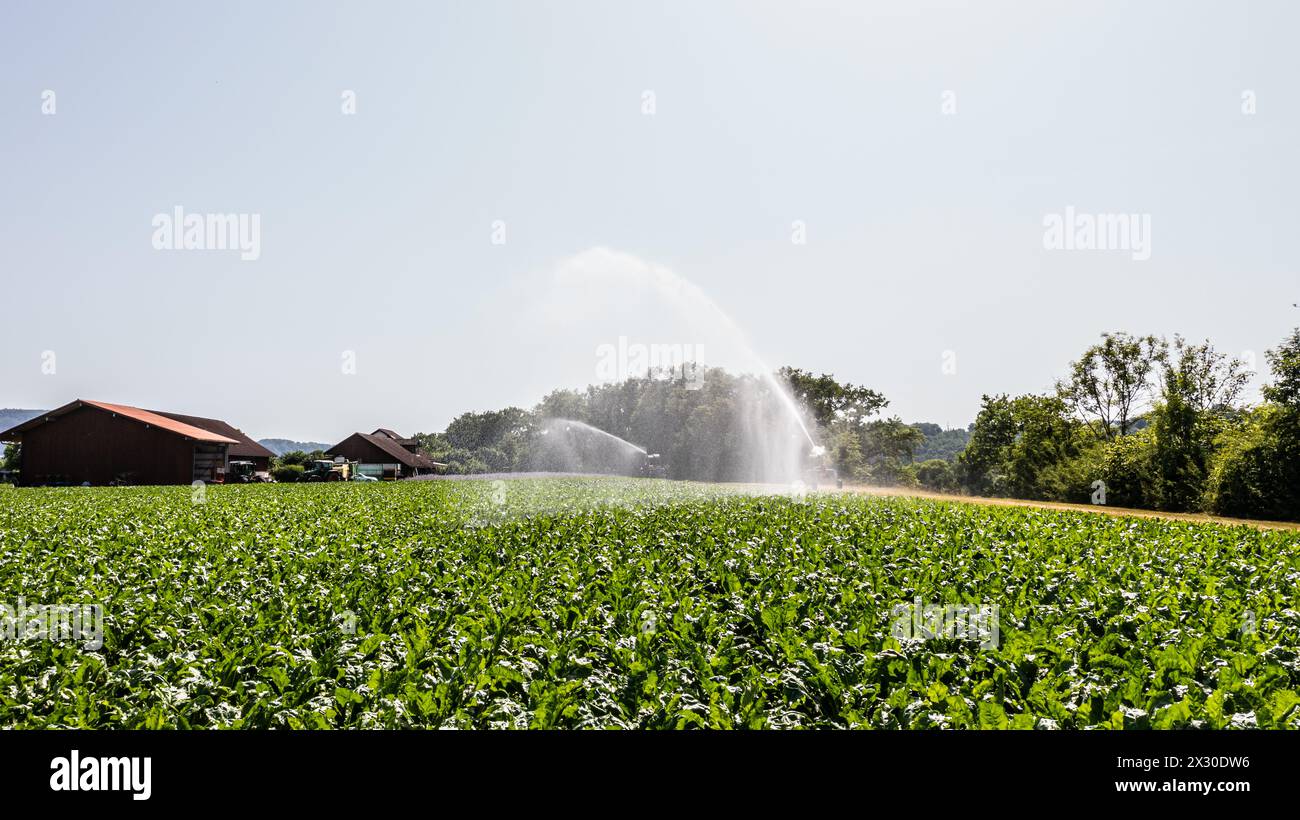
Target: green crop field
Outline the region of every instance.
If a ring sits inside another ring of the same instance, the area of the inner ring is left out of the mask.
[[[620,479],[524,479],[390,484],[210,487],[199,504],[189,488],[0,490],[0,604],[103,604],[102,647],[27,637],[12,622],[0,643],[0,725],[8,727],[236,728],[269,727],[874,727],[878,728],[1299,727],[1300,534],[1072,512],[846,496],[761,497],[700,485]],[[997,647],[958,637],[894,637],[897,608],[917,602],[998,607]]]

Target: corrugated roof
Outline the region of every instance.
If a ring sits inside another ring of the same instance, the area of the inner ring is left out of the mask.
[[[412,438],[408,438],[404,437],[392,430],[387,428],[379,428],[370,435],[378,436],[381,435],[386,436],[404,446],[413,446],[417,444],[416,440]]]
[[[215,443],[240,444],[238,440],[150,411],[134,407],[87,400],[81,400],[83,404],[96,407],[197,440]]]
[[[423,456],[405,449],[395,440],[382,436],[378,436],[362,433],[361,437],[388,453],[407,466],[425,468],[433,468],[433,463]]]
[[[228,423],[220,420],[186,415],[162,411],[152,411],[160,415],[233,439],[237,442],[228,448],[228,454],[232,457],[259,457],[272,458],[275,454],[267,448]]]
[[[433,469],[438,465],[427,457],[410,451],[401,446],[397,441],[385,435],[358,433],[353,434],[371,444],[394,458],[394,460],[406,466],[425,469]],[[334,448],[330,448],[326,453],[333,453]]]
[[[0,440],[15,441],[20,440],[22,433],[84,406],[88,406],[125,417],[163,430],[199,441],[232,445],[240,444],[238,440],[150,411],[134,407],[90,400],[79,399],[43,414],[0,434]]]

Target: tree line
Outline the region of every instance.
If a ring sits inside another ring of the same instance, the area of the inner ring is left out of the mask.
[[[884,415],[889,400],[873,389],[787,366],[776,374],[803,409],[824,454],[808,454],[806,467],[830,465],[847,481],[921,488],[944,492],[1286,520],[1300,520],[1300,327],[1265,355],[1274,376],[1255,405],[1242,400],[1251,373],[1246,362],[1219,352],[1210,344],[1109,332],[1084,351],[1050,392],[1020,395],[983,395],[977,419],[964,431]],[[574,469],[563,455],[543,445],[548,422],[557,418],[583,422],[662,456],[668,478],[708,481],[762,481],[746,449],[757,406],[769,416],[781,412],[769,384],[759,377],[707,369],[687,380],[660,371],[617,383],[554,391],[531,409],[514,408],[458,415],[442,433],[417,433],[422,451],[455,473]],[[288,453],[274,461],[277,480],[292,480],[316,454]],[[13,445],[0,460],[3,469],[21,468],[21,449]],[[621,462],[615,470],[633,470],[634,462]]]
[[[761,466],[749,451],[755,425],[780,422],[780,403],[769,384],[756,376],[732,374],[717,368],[702,368],[688,381],[660,371],[612,384],[592,385],[583,390],[555,390],[529,411],[516,406],[494,411],[464,413],[454,419],[442,433],[416,434],[424,453],[448,466],[449,472],[470,473],[565,469],[565,461],[541,434],[551,419],[570,419],[590,425],[661,456],[669,478],[706,481],[762,481]],[[901,467],[925,436],[899,419],[872,419],[887,403],[879,393],[785,367],[779,375],[788,382],[810,387],[801,398],[819,425],[833,426],[842,449],[837,458],[865,472],[868,462],[887,461]]]
[[[787,366],[776,373],[806,412],[825,454],[807,459],[810,468],[823,459],[846,480],[976,495],[1113,505],[1179,512],[1198,511],[1231,516],[1300,520],[1300,332],[1299,328],[1266,355],[1275,379],[1262,390],[1263,401],[1251,407],[1241,397],[1251,375],[1246,362],[1217,351],[1210,343],[1108,332],[1069,366],[1068,375],[1043,394],[983,396],[977,418],[967,430],[945,430],[934,424],[909,424],[885,413],[889,400],[873,389]],[[753,465],[744,458],[742,432],[755,397],[774,405],[768,386],[759,378],[709,368],[689,382],[659,372],[617,383],[550,392],[537,406],[460,414],[443,432],[416,434],[425,453],[458,474],[561,468],[538,449],[539,433],[549,418],[582,421],[661,455],[670,478],[709,481],[756,481]]]
[[[1068,375],[1047,395],[984,396],[968,445],[953,465],[951,479],[968,493],[1032,499],[1099,503],[1159,510],[1287,520],[1300,520],[1300,332],[1298,328],[1266,355],[1274,380],[1262,388],[1263,402],[1249,407],[1241,399],[1250,375],[1246,362],[1216,351],[1211,344],[1107,333],[1070,365]]]

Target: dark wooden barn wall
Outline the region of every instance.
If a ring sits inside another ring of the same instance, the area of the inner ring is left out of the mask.
[[[397,463],[397,459],[355,434],[329,449],[330,455],[342,455],[350,461],[355,461],[368,464],[378,464]]]
[[[24,433],[21,480],[24,485],[37,485],[57,482],[106,484],[129,473],[130,484],[189,484],[192,480],[194,441],[94,408],[82,407]]]

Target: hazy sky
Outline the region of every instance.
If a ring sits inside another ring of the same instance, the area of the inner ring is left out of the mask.
[[[704,362],[732,367],[742,362],[714,312],[674,302],[644,280],[683,277],[713,298],[771,366],[790,364],[881,389],[904,419],[967,425],[983,393],[1044,391],[1103,330],[1184,335],[1258,358],[1300,322],[1300,199],[1300,5],[1293,3],[872,3],[642,2],[286,3],[4,3],[0,29],[0,407],[51,407],[82,397],[224,418],[253,435],[336,441],[355,430],[439,431],[459,411],[534,404],[550,388],[596,382],[600,344],[700,344]],[[188,214],[243,214],[260,220],[259,258],[244,262],[238,250],[156,250],[154,218],[179,206]],[[1150,219],[1149,260],[1136,251],[1045,248],[1045,219],[1070,207],[1083,214],[1135,214]]]

